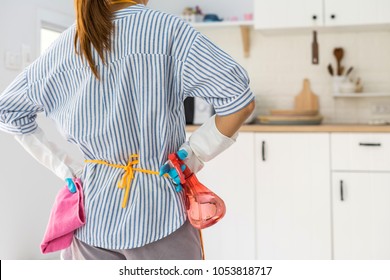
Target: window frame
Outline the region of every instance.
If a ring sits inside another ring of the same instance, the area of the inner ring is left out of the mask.
[[[46,29],[51,30],[57,32],[62,32],[72,25],[75,20],[68,15],[49,10],[43,9],[39,9],[37,15],[37,36],[36,55],[38,58],[41,53],[41,29]]]

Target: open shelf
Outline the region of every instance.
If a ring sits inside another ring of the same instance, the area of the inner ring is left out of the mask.
[[[207,28],[229,27],[240,27],[241,31],[243,46],[244,57],[247,58],[250,56],[250,32],[251,28],[254,24],[254,22],[252,21],[223,21],[219,22],[189,22],[196,28],[200,28],[198,29]]]
[[[222,21],[220,22],[194,22],[190,23],[195,27],[197,28],[208,27],[222,27],[241,26],[253,26],[255,22],[251,21]]]

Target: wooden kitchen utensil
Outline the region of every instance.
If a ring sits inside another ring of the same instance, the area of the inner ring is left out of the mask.
[[[258,122],[262,124],[275,125],[317,125],[322,123],[323,117],[320,115],[316,115],[314,116],[264,116],[260,116],[257,118]]]
[[[341,76],[342,75],[341,64],[341,60],[342,60],[344,56],[344,52],[343,48],[336,48],[335,47],[334,52],[333,52],[337,62],[337,75]]]
[[[313,35],[312,50],[312,64],[319,64],[319,47],[317,39],[317,31],[313,31]]]
[[[314,116],[318,115],[318,111],[316,110],[279,110],[275,109],[270,111],[271,116],[293,116],[291,117],[300,116]]]
[[[308,79],[304,79],[302,91],[295,97],[295,110],[302,111],[316,111],[318,112],[319,105],[318,104],[318,98],[310,89],[310,84]]]
[[[353,71],[354,67],[350,67],[347,71],[345,75],[348,79],[349,74]]]
[[[334,77],[334,73],[333,68],[331,64],[329,64],[328,67],[328,71],[332,77],[333,75]]]

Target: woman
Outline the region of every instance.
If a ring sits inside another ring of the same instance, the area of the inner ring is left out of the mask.
[[[70,248],[63,252],[64,259],[202,259],[200,233],[187,222],[182,192],[176,192],[174,182],[161,175],[167,172],[172,174],[164,163],[170,153],[183,149],[189,153],[185,163],[195,172],[201,169],[204,162],[210,160],[234,143],[239,128],[254,109],[253,95],[248,86],[249,80],[245,71],[230,57],[188,24],[177,17],[146,8],[147,0],[132,1],[98,0],[75,0],[77,21],[56,40],[47,52],[21,73],[0,97],[0,129],[15,134],[18,141],[38,160],[62,178],[80,176],[83,183],[87,224],[78,230]],[[53,144],[48,142],[43,131],[38,128],[35,120],[37,113],[42,111],[57,124],[58,128],[68,140],[79,147],[86,161],[84,166],[79,167]],[[183,100],[189,96],[202,98],[214,106],[216,114],[192,134],[190,140],[185,143],[185,125]]]

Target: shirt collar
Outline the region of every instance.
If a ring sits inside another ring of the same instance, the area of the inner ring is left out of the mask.
[[[135,14],[147,9],[145,5],[143,4],[135,4],[137,5],[132,5],[122,9],[114,12],[113,14],[115,19],[119,19],[127,16],[131,14]]]

